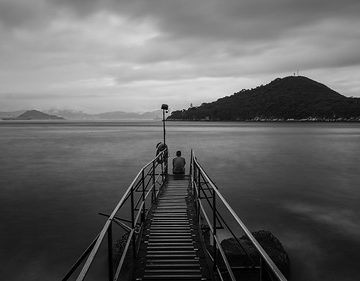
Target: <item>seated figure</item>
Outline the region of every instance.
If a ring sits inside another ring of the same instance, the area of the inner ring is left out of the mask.
[[[185,165],[186,163],[184,158],[182,157],[181,156],[181,151],[177,151],[176,154],[177,158],[176,156],[173,160],[173,174],[176,175],[184,175],[185,173]]]

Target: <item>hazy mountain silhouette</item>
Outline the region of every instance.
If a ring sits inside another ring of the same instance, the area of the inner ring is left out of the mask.
[[[0,112],[0,119],[12,119],[18,116],[26,111],[27,110],[20,110],[16,111],[12,111]]]
[[[211,103],[204,103],[198,107],[193,107],[186,110],[174,111],[168,119],[171,120],[243,120],[302,120],[360,120],[360,98],[349,98],[340,94],[320,83],[303,76],[289,76],[291,77],[278,78],[266,85],[246,90],[245,89]]]
[[[68,120],[158,120],[162,119],[162,111],[158,110],[142,113],[137,113],[118,111],[101,113],[97,114],[91,114],[85,113],[81,111],[64,109],[51,109],[49,110],[44,110],[44,114],[59,116],[64,118]],[[4,112],[0,112],[0,119],[11,120],[15,119],[21,114],[26,112],[26,110],[18,110],[20,111]]]
[[[159,119],[161,115],[161,110],[156,110],[156,111],[141,113],[135,113],[119,111],[112,112],[108,112],[94,115],[95,117],[99,119],[114,120],[128,119],[129,120],[142,120],[149,119],[147,120]]]
[[[96,114],[91,114],[85,113],[81,111],[71,110],[60,110],[53,109],[45,111],[50,114],[55,114],[63,117],[69,120],[153,120],[160,119],[162,115],[161,110],[157,110],[149,112],[141,113],[136,113],[120,111],[107,112]]]
[[[54,115],[50,115],[37,110],[28,110],[18,116],[14,118],[5,118],[3,119],[18,120],[60,120],[64,119],[64,118]]]

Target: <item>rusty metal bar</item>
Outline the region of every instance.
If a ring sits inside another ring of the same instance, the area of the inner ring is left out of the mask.
[[[86,257],[92,249],[94,246],[99,236],[99,234],[98,234],[91,244],[88,247],[78,259],[74,264],[69,271],[62,280],[63,281],[64,281],[68,280],[82,262]]]
[[[214,241],[213,243],[217,245],[222,256],[224,262],[232,281],[236,281],[229,262],[228,261],[223,250],[220,242],[218,238],[214,232],[215,228],[213,228],[213,227],[208,216],[207,215],[203,206],[200,199],[198,199],[200,208],[207,224],[209,225],[210,231],[213,236]],[[212,255],[207,251],[212,261],[214,266],[213,270],[218,272],[220,278],[223,279],[222,275],[216,262],[216,253],[214,250]]]
[[[109,268],[108,273],[109,281],[112,281],[113,279],[113,255],[112,242],[113,244],[112,235],[112,223],[110,223],[107,233],[108,233],[108,270]]]
[[[214,266],[213,270],[215,271],[215,270],[217,266],[217,255],[216,238],[217,231],[216,222],[216,196],[214,191],[213,194],[213,209],[212,207],[213,213],[212,212],[213,218],[213,250],[214,262]]]
[[[241,248],[248,258],[254,267],[255,267],[255,262],[253,259],[241,244],[238,238],[232,230],[218,210],[216,210],[218,221],[222,227],[223,224],[231,234],[237,243],[240,248]],[[213,194],[210,198],[204,190],[204,188],[199,189],[201,190],[204,196],[205,197],[198,196],[202,198],[199,199],[206,199],[207,202],[211,209],[213,209],[213,204],[209,199],[213,197]],[[206,186],[209,186],[204,177],[203,179]],[[208,188],[208,190],[213,190],[210,188]]]
[[[114,222],[123,228],[124,230],[129,231],[132,229],[121,221],[125,221],[130,223],[132,222],[124,219],[122,219],[120,218],[115,216],[113,219],[113,223]],[[102,213],[98,213],[99,215],[107,217],[110,217],[110,215]]]
[[[135,227],[135,218],[134,211],[135,213],[134,206],[134,192],[135,191],[131,190],[131,227],[134,231]],[[133,257],[135,260],[136,256],[136,246],[135,235],[133,235],[132,238]]]
[[[222,258],[224,262],[228,272],[232,281],[236,281],[236,279],[233,273],[233,271],[227,258],[219,240],[216,235],[214,235],[214,239],[215,239],[217,245],[219,245],[219,251]],[[216,258],[216,257],[217,256],[213,257]]]
[[[152,170],[153,190],[152,201],[154,204],[156,197],[156,193],[155,182],[156,184],[155,175],[155,161],[153,161]]]
[[[134,234],[134,228],[130,233],[127,241],[125,246],[121,257],[119,263],[113,280],[116,281],[118,280],[121,270],[122,266],[126,256],[131,240],[132,242],[132,237]]]
[[[217,266],[217,272],[220,279],[220,281],[224,281],[224,279],[221,272],[219,268]],[[206,254],[207,254],[212,262],[214,262],[214,260],[211,254],[208,249],[205,249]]]
[[[144,171],[142,171],[142,197],[143,201],[142,216],[142,222],[145,221],[146,204],[145,203],[146,198],[145,197],[145,180]]]

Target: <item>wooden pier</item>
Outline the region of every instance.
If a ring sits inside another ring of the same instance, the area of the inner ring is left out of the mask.
[[[287,281],[284,276],[219,191],[217,187],[204,170],[192,152],[190,159],[190,174],[180,178],[167,174],[168,166],[167,151],[162,151],[139,171],[110,215],[102,214],[108,217],[103,227],[87,248],[76,261],[62,280],[66,281],[73,277],[78,281],[85,280],[90,273],[92,268],[102,268],[107,259],[107,269],[95,273],[96,277],[89,280],[129,281],[156,280],[164,281],[191,280],[233,281],[238,280],[250,281],[254,280],[265,281]],[[237,243],[232,251],[247,260],[244,264],[230,263],[227,255],[221,244],[221,237],[230,237]],[[239,238],[243,234],[258,254],[257,261],[244,249]],[[99,279],[99,275],[105,274],[104,278]],[[107,253],[104,258],[104,249]]]
[[[196,214],[194,208],[190,185],[189,177],[187,176],[182,179],[177,179],[170,175],[168,180],[159,196],[158,200],[149,214],[145,226],[135,271],[136,280],[209,280],[209,272],[198,231],[196,220]]]

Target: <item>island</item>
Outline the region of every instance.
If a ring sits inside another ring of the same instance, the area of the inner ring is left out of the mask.
[[[7,118],[1,118],[4,120],[65,120],[63,119],[65,118],[54,115],[47,114],[37,110],[28,110],[16,117],[12,118],[13,117]]]
[[[303,76],[290,76],[283,78],[278,78],[266,85],[262,85],[252,89],[244,89],[229,96],[224,97],[210,103],[204,103],[197,107],[191,107],[187,109],[173,111],[167,120],[210,121],[360,121],[360,98],[347,97],[340,94],[326,86],[320,83]]]

